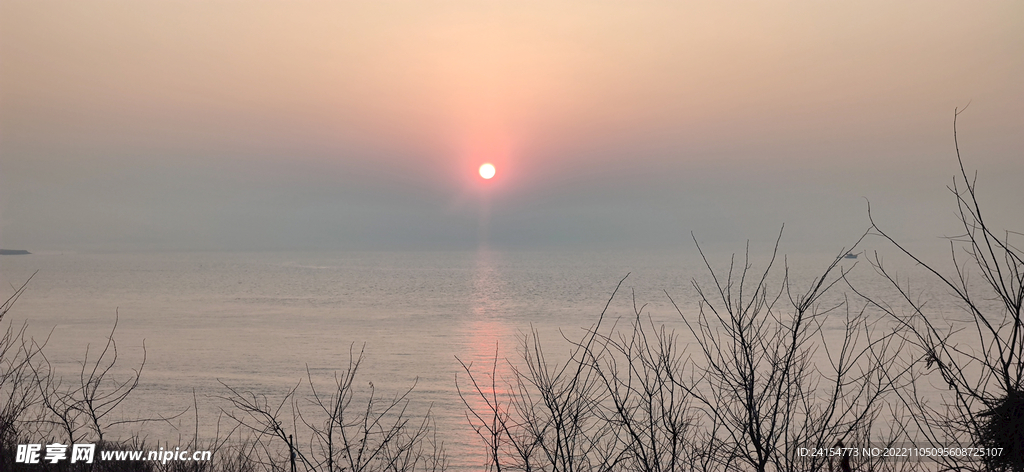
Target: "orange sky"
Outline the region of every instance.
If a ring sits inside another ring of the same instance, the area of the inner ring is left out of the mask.
[[[551,230],[552,222],[613,207],[642,221],[666,220],[664,231],[716,225],[714,214],[744,215],[745,198],[794,204],[828,194],[849,209],[861,209],[864,195],[895,202],[933,199],[914,183],[901,196],[882,175],[919,175],[940,192],[952,174],[950,129],[953,108],[973,103],[964,123],[980,167],[990,166],[996,192],[1005,187],[1007,170],[1020,172],[1024,110],[1024,7],[1015,2],[637,2],[389,2],[5,1],[0,6],[0,225],[4,245],[46,241],[55,246],[109,241],[104,225],[125,230],[141,219],[147,227],[126,240],[169,245],[158,233],[193,220],[202,235],[188,245],[223,247],[238,239],[216,223],[225,213],[249,222],[250,214],[286,215],[277,224],[304,225],[295,212],[340,220],[367,217],[366,226],[390,232],[415,231],[390,221],[426,212],[421,224],[443,226],[444,218],[470,218],[480,191],[489,191],[495,225],[537,224],[521,238],[530,245],[593,233],[594,220]],[[478,188],[475,172],[482,161],[494,161],[500,172],[491,190]],[[286,246],[304,236],[270,231],[251,245]],[[757,221],[771,226],[815,210],[795,208]],[[312,245],[331,240],[337,225],[313,226]],[[808,195],[773,194],[772,178],[788,189],[805,182]],[[838,197],[827,182],[851,173],[863,183],[847,183]],[[722,209],[685,206],[701,198],[722,203]],[[763,194],[712,193],[729,187]],[[349,239],[375,239],[370,229]],[[437,238],[457,237],[438,229]],[[194,214],[195,205],[213,208]]]

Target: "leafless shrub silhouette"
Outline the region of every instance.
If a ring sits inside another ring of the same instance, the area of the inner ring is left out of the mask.
[[[308,397],[300,398],[297,394],[301,382],[272,404],[265,395],[243,392],[224,384],[230,394],[224,398],[234,407],[224,413],[255,434],[248,458],[269,470],[283,470],[286,463],[294,472],[300,464],[306,471],[350,471],[354,472],[383,471],[405,472],[422,471],[441,471],[447,469],[447,459],[442,442],[438,441],[429,411],[417,420],[408,412],[409,396],[414,386],[390,398],[378,396],[371,381],[364,392],[355,387],[355,379],[364,357],[361,350],[357,355],[350,351],[350,361],[345,371],[335,376],[333,389],[327,394],[317,387],[312,375],[307,368]],[[287,405],[291,416],[290,423],[282,422]],[[303,405],[312,406],[313,412],[303,412]]]
[[[138,368],[132,369],[132,374],[120,379],[114,378],[114,370],[118,360],[117,344],[115,340],[117,317],[100,353],[91,360],[88,346],[80,367],[79,375],[75,382],[68,384],[54,370],[52,365],[42,352],[37,353],[41,362],[32,365],[34,383],[40,390],[39,400],[50,415],[44,421],[57,427],[66,441],[72,443],[90,440],[102,443],[105,439],[104,433],[108,428],[120,425],[145,423],[151,421],[165,421],[169,418],[112,419],[112,414],[138,386],[140,377],[146,361],[145,342],[142,347],[143,353]]]
[[[457,384],[460,396],[467,407],[467,417],[488,449],[489,466],[494,470],[563,471],[621,470],[625,459],[620,423],[614,420],[609,392],[597,366],[602,360],[608,338],[600,335],[600,329],[609,305],[625,278],[617,286],[597,322],[579,342],[567,339],[571,346],[568,360],[559,363],[549,364],[536,332],[524,337],[521,342],[523,367],[508,363],[512,371],[511,379],[499,379],[497,373],[497,351],[487,383],[482,383],[480,375],[474,373],[471,365],[460,361],[472,387],[467,393]]]
[[[467,389],[459,386],[469,420],[488,449],[489,467],[493,470],[584,471],[767,470],[778,471],[821,470],[829,466],[827,455],[797,455],[798,448],[832,448],[838,442],[897,441],[904,433],[899,429],[873,435],[872,426],[902,377],[883,372],[905,342],[891,333],[878,335],[864,308],[855,311],[843,296],[824,303],[823,296],[844,278],[838,267],[845,249],[804,292],[796,292],[785,271],[775,292],[768,287],[770,265],[754,278],[748,259],[738,272],[733,264],[723,281],[704,258],[715,282],[715,298],[694,283],[702,302],[696,318],[675,307],[699,352],[686,356],[680,347],[679,336],[665,325],[658,326],[633,299],[633,312],[628,324],[602,329],[611,298],[594,326],[579,341],[562,336],[571,345],[567,361],[549,364],[535,332],[523,339],[520,363],[507,361],[511,375],[499,379],[497,351],[489,374],[476,372],[464,362]],[[825,337],[826,327],[841,327],[843,343],[831,347]],[[902,467],[864,458],[862,465],[878,470]]]
[[[379,397],[370,382],[367,394],[353,386],[363,354],[351,358],[347,371],[335,379],[334,392],[325,396],[307,371],[310,397],[301,399],[296,396],[298,385],[287,393],[280,403],[271,405],[265,396],[241,392],[228,386],[227,399],[233,408],[223,412],[237,425],[222,432],[219,419],[214,440],[200,440],[198,400],[193,393],[195,432],[191,439],[180,438],[175,447],[209,451],[222,456],[213,462],[177,462],[116,461],[74,466],[68,463],[48,464],[15,464],[14,451],[18,443],[46,441],[66,443],[96,443],[96,458],[104,450],[156,450],[139,431],[111,442],[107,433],[111,427],[160,421],[168,424],[189,410],[170,417],[120,418],[115,414],[126,399],[137,389],[146,360],[145,343],[139,364],[126,377],[118,366],[117,319],[97,355],[88,347],[74,380],[68,383],[41,351],[43,346],[26,337],[26,326],[16,329],[9,325],[0,337],[0,451],[0,470],[77,470],[190,471],[297,470],[298,464],[308,471],[442,471],[448,467],[443,444],[438,438],[429,412],[416,419],[407,412],[411,388],[392,398]],[[0,306],[0,322],[26,289],[28,281]],[[308,444],[297,444],[285,428],[293,432],[304,426]],[[280,419],[286,405],[291,406],[289,426]],[[305,415],[299,405],[316,406]],[[252,437],[242,434],[244,429],[253,432]]]
[[[678,336],[663,325],[657,326],[649,315],[643,315],[644,306],[637,307],[633,293],[633,317],[628,327],[610,336],[601,337],[601,347],[606,354],[592,361],[591,366],[596,371],[608,396],[606,403],[610,406],[603,419],[615,425],[623,451],[620,455],[620,464],[625,470],[658,471],[693,470],[708,467],[706,449],[708,445],[699,427],[697,410],[692,406],[692,398],[678,381],[677,376],[682,371],[685,360],[679,347]]]
[[[5,456],[9,454],[9,445],[16,443],[20,436],[33,433],[38,425],[25,416],[32,413],[31,408],[38,402],[39,392],[33,380],[32,363],[42,347],[25,338],[27,323],[16,328],[9,322],[0,335],[0,403],[0,455]],[[0,322],[2,322],[17,300],[24,292],[32,277],[19,287],[16,287],[13,294],[0,305]],[[0,464],[7,464],[7,457],[1,457]]]
[[[956,118],[963,110],[954,112],[954,139],[960,172],[949,188],[957,202],[958,218],[965,233],[949,238],[951,271],[941,271],[937,264],[926,262],[880,227],[872,217],[872,229],[945,287],[965,316],[953,316],[933,310],[916,298],[907,279],[883,263],[877,252],[870,261],[876,270],[896,290],[896,300],[856,291],[866,300],[890,316],[898,326],[900,335],[915,348],[903,367],[919,372],[910,386],[900,391],[900,397],[912,415],[915,432],[922,444],[938,447],[977,447],[1002,449],[998,456],[986,455],[982,461],[951,457],[939,457],[942,466],[949,470],[1024,470],[1024,321],[1021,316],[1024,303],[1024,252],[1011,240],[1022,235],[1008,230],[998,234],[983,215],[977,192],[977,174],[969,175],[961,157],[956,135]],[[939,390],[939,399],[928,390]]]
[[[136,389],[145,363],[145,348],[143,343],[143,358],[132,373],[119,379],[116,334],[117,319],[98,355],[93,356],[87,349],[75,381],[66,383],[42,352],[46,342],[38,343],[26,336],[26,324],[15,330],[9,325],[0,339],[0,393],[4,402],[0,414],[0,470],[20,470],[186,471],[197,472],[213,470],[212,462],[169,462],[164,464],[130,461],[71,465],[67,463],[49,464],[22,464],[14,462],[16,445],[44,441],[64,443],[95,443],[97,448],[96,457],[104,450],[156,450],[147,444],[141,432],[132,433],[115,441],[109,441],[106,433],[109,428],[121,425],[140,425],[154,421],[168,422],[177,416],[149,418],[113,418],[119,407]],[[234,431],[210,441],[200,442],[197,425],[195,437],[190,441],[180,439],[176,445],[191,450],[228,451],[227,443],[234,438]],[[219,464],[218,470],[244,471],[248,461],[235,457],[225,457]],[[28,285],[31,277],[0,307],[1,322]]]
[[[793,286],[787,264],[776,289],[769,288],[770,272],[777,258],[778,240],[768,263],[762,272],[753,272],[748,250],[741,266],[737,266],[734,256],[723,279],[700,250],[714,283],[710,293],[694,281],[700,301],[698,314],[692,318],[676,307],[686,326],[695,339],[699,352],[675,380],[698,406],[700,422],[715,427],[708,435],[709,451],[714,451],[712,468],[766,471],[820,470],[827,465],[827,456],[797,454],[800,448],[833,448],[838,443],[864,446],[869,438],[889,443],[900,438],[900,433],[879,436],[870,429],[902,377],[885,372],[905,342],[889,333],[880,334],[864,308],[853,308],[845,296],[825,297],[846,274],[839,266],[847,251],[843,250],[803,292]],[[837,346],[826,339],[826,330],[841,331],[828,336],[842,340]]]

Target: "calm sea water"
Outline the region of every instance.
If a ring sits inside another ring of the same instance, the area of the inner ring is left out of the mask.
[[[189,408],[198,397],[200,436],[214,436],[226,385],[278,399],[306,377],[307,368],[324,389],[333,382],[333,373],[347,367],[351,351],[366,350],[359,386],[372,381],[378,393],[394,394],[416,383],[411,397],[414,412],[431,408],[455,468],[482,466],[482,450],[465,417],[465,408],[456,391],[456,379],[466,382],[457,358],[485,371],[495,355],[515,359],[521,334],[535,328],[554,357],[569,350],[559,333],[575,339],[596,321],[619,280],[630,274],[610,306],[609,321],[633,316],[633,296],[657,322],[685,329],[664,292],[671,294],[686,315],[696,311],[696,295],[690,280],[711,281],[696,252],[504,252],[484,249],[464,252],[435,252],[76,254],[42,254],[0,257],[0,281],[6,287],[22,284],[35,270],[39,272],[8,317],[17,324],[27,320],[30,334],[37,339],[50,338],[44,352],[63,374],[73,378],[88,348],[94,355],[117,320],[118,363],[125,368],[138,367],[145,347],[146,360],[141,383],[118,414],[133,417],[168,415]],[[148,439],[174,444],[192,436],[194,412],[174,421],[180,431],[159,424],[144,426]],[[830,262],[829,254],[790,257],[795,277],[814,275]],[[873,284],[870,268],[863,264],[851,276]],[[726,255],[714,257],[721,265],[729,262]]]

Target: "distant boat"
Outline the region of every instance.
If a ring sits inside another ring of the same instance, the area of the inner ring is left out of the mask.
[[[0,249],[0,255],[26,255],[31,254],[29,251],[25,250]]]
[[[857,259],[860,253],[855,254],[853,253],[847,253],[844,257],[844,258],[849,259]]]

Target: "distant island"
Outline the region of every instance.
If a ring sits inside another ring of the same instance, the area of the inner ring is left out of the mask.
[[[26,255],[31,254],[29,251],[25,250],[2,249],[1,249],[0,250],[0,255]]]

